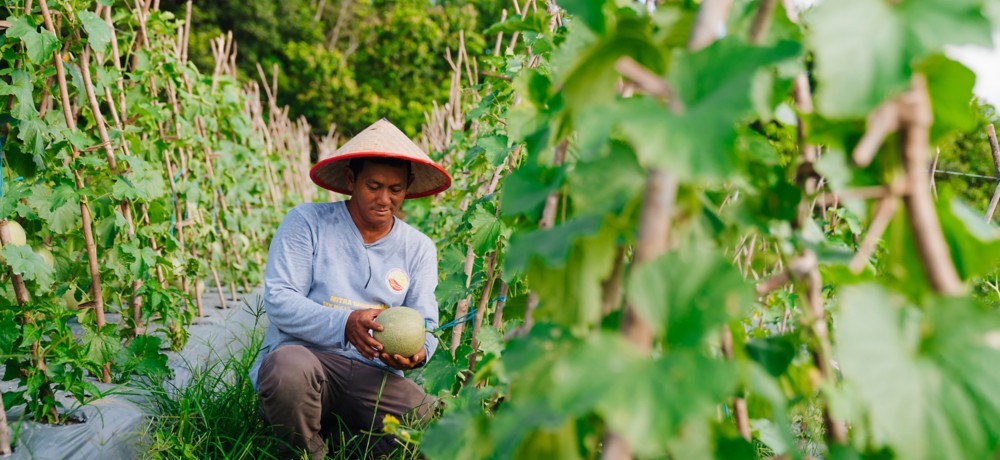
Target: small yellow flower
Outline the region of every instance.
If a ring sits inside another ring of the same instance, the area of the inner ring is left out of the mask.
[[[399,437],[408,443],[412,441],[410,432],[407,430],[401,430],[399,434]]]
[[[393,434],[400,429],[400,421],[394,416],[390,414],[386,414],[383,420],[383,429],[384,433]]]

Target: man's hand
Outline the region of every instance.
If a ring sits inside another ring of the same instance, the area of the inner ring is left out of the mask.
[[[378,309],[355,310],[349,314],[345,327],[345,339],[356,347],[359,352],[368,359],[375,359],[383,348],[382,344],[375,339],[370,335],[369,330],[381,331],[384,328],[374,320],[382,310]]]
[[[380,359],[387,365],[393,368],[401,370],[410,370],[422,364],[426,358],[426,350],[422,347],[416,354],[408,358],[398,354],[393,355],[383,352],[379,355]]]

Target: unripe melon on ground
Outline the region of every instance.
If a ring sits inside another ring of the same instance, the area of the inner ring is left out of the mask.
[[[424,344],[425,338],[425,325],[423,316],[417,310],[404,306],[388,308],[376,317],[375,321],[384,327],[382,331],[373,331],[373,337],[383,345],[383,351],[391,355],[400,355],[406,357],[411,357],[420,351]]]
[[[8,220],[7,225],[7,230],[9,231],[10,239],[10,244],[14,246],[23,246],[27,244],[26,234],[22,226],[17,222],[13,220]],[[0,264],[6,263],[5,257],[0,253]],[[0,243],[0,247],[2,247],[2,243]]]

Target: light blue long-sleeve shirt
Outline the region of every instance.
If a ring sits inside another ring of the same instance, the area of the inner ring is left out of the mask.
[[[296,344],[317,350],[338,354],[401,374],[378,360],[369,360],[345,339],[345,323],[352,310],[406,306],[416,309],[424,316],[427,329],[432,330],[438,326],[438,306],[434,293],[438,281],[436,248],[430,238],[396,217],[390,233],[372,244],[365,244],[344,202],[329,203],[309,203],[298,205],[287,214],[271,241],[264,279],[264,307],[270,322],[257,360],[249,373],[256,389],[259,366],[268,353],[283,345]],[[428,361],[437,348],[438,340],[428,332],[424,343]]]

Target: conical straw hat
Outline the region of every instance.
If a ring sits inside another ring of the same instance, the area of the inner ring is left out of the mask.
[[[405,198],[417,198],[435,194],[445,190],[451,185],[451,178],[445,170],[437,164],[392,123],[383,118],[371,125],[342,146],[331,156],[318,162],[310,171],[310,178],[319,186],[338,193],[350,194],[347,187],[346,172],[351,158],[368,157],[391,157],[410,161],[414,179],[407,191]]]

